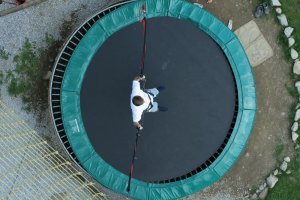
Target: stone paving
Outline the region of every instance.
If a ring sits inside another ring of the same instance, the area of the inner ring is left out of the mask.
[[[271,47],[259,29],[259,28],[253,19],[251,21],[237,29],[235,32],[236,36],[237,35],[241,42],[245,50],[250,62],[253,68],[261,64],[274,55],[274,53]]]

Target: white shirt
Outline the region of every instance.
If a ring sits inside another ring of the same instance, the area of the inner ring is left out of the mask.
[[[151,102],[153,103],[153,97],[144,92],[145,91],[141,90],[139,81],[135,80],[134,80],[132,84],[132,91],[130,101],[130,106],[131,106],[133,122],[138,122],[141,120],[141,116],[142,116],[144,110],[145,110],[149,107],[150,101],[151,98]],[[143,104],[139,106],[135,106],[132,102],[132,100],[134,96],[140,96],[144,99],[144,103]],[[149,95],[150,96],[150,98],[149,100]]]

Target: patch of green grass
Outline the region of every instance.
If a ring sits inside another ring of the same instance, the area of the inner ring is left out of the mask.
[[[288,0],[281,0],[282,8],[283,12],[287,17],[289,25],[295,29],[292,35],[295,38],[296,42],[294,46],[292,47],[295,48],[299,53],[300,51],[300,46],[299,42],[296,41],[300,41],[300,14],[299,10],[300,6],[300,0],[292,0],[294,1]],[[278,36],[277,40],[281,45],[283,49],[284,57],[287,62],[291,62],[292,60],[290,54],[290,49],[288,45],[288,40],[285,35],[284,32],[284,27],[282,27],[282,30]],[[271,6],[271,0],[269,0],[270,9],[271,11],[271,15],[275,18],[275,22],[279,25],[281,26],[278,19],[277,18],[278,15],[275,10],[276,9]],[[263,0],[256,0],[257,4],[262,2],[266,2]]]
[[[290,107],[289,114],[288,113],[288,118],[291,123],[291,125],[290,125],[291,127],[294,122],[294,118],[296,113],[296,109],[295,109],[298,103],[297,102],[293,103]]]
[[[296,113],[296,109],[295,109],[298,103],[299,94],[297,88],[293,86],[291,86],[285,85],[286,88],[288,92],[295,100],[290,107],[288,115],[288,118],[291,123],[291,125],[293,124],[295,115]]]
[[[3,71],[0,70],[0,88],[1,86],[4,82],[4,75]],[[0,89],[0,97],[1,95],[1,87]]]
[[[46,46],[51,46],[52,45],[56,42],[54,38],[51,34],[45,33],[45,37],[43,41],[48,45]]]
[[[297,152],[297,154],[296,159],[292,161],[289,165],[288,169],[292,171],[292,173],[288,175],[286,174],[281,175],[278,182],[273,189],[270,190],[268,195],[267,200],[299,200],[300,198],[300,170],[300,152]]]
[[[276,160],[279,161],[282,159],[283,152],[284,150],[284,144],[278,144],[276,147],[276,148],[273,155]]]
[[[269,191],[268,195],[267,200],[299,200],[300,198],[300,152],[299,148],[296,152],[295,158],[288,166],[288,170],[292,170],[292,173],[288,175],[286,174],[280,175],[279,180],[275,187]],[[293,47],[300,53],[300,44],[299,46],[300,38],[300,14],[299,10],[300,6],[300,0],[292,0],[294,1],[286,0],[281,0],[283,13],[286,15],[290,26],[295,29],[292,35],[295,39],[296,43]],[[291,106],[289,114],[289,119],[292,125],[294,121],[295,111],[299,96],[298,90],[294,87],[286,87],[290,95],[295,99],[295,103]],[[287,61],[291,62],[290,53],[290,49],[288,46],[288,40],[285,36],[282,31],[278,39],[282,47]],[[283,149],[279,144],[274,152],[274,156],[277,160],[281,156]],[[300,81],[300,77],[291,73],[290,78],[292,82]],[[296,132],[300,134],[300,129]],[[273,16],[277,18],[277,14]],[[298,142],[299,145],[299,139]]]
[[[0,47],[0,59],[7,60],[8,60],[8,59],[10,55],[8,52],[7,53],[3,47]]]
[[[35,51],[33,50],[36,48],[34,43],[30,43],[28,39],[26,39],[25,42],[20,50],[20,54],[15,56],[14,59],[15,64],[16,62],[16,69],[11,73],[10,78],[9,93],[14,96],[18,95],[22,93],[33,86],[33,79],[36,80],[39,73],[39,57]]]
[[[286,15],[289,23],[289,26],[293,27],[295,29],[293,33],[294,34],[292,34],[296,41],[296,43],[294,46],[295,49],[299,52],[300,52],[300,14],[299,10],[300,6],[300,0],[281,0],[283,13]]]
[[[297,88],[294,86],[290,86],[286,84],[285,86],[288,92],[293,98],[298,99],[299,95]]]
[[[0,85],[4,83],[4,75],[3,71],[0,70]]]
[[[251,196],[257,192],[255,191],[259,188],[258,187],[257,185],[252,185],[252,187],[251,187],[249,192],[250,196]]]
[[[290,62],[292,61],[290,53],[290,49],[288,44],[288,40],[283,32],[283,31],[278,35],[278,39],[277,39],[279,43],[282,47],[284,57],[285,61]],[[277,19],[277,14],[276,17]]]

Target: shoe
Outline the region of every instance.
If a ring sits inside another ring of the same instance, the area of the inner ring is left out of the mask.
[[[159,92],[160,92],[166,89],[165,88],[164,86],[160,86],[156,88]]]
[[[270,10],[268,5],[265,1],[262,5],[264,14],[269,15],[270,14]]]
[[[231,31],[233,27],[233,22],[231,18],[228,22],[227,28],[228,27]]]
[[[262,4],[260,5],[256,8],[255,15],[255,17],[258,18],[260,17],[262,13],[264,8],[263,8]]]
[[[158,106],[158,111],[165,112],[169,110],[167,109],[169,108],[165,107]]]
[[[198,3],[194,3],[194,5],[199,6],[197,7],[203,8],[203,5]]]

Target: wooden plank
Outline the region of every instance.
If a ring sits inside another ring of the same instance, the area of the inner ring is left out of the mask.
[[[13,7],[2,11],[0,11],[0,17],[2,17],[12,13],[15,13],[16,12],[24,9],[38,4],[44,2],[48,0],[30,0],[29,2],[19,5]]]

